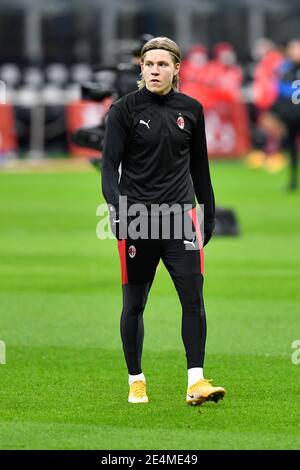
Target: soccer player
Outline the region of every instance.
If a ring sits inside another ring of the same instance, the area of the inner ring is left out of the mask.
[[[298,178],[298,169],[299,165],[298,156],[298,140],[300,129],[299,87],[300,67],[300,39],[296,38],[288,43],[286,54],[286,59],[282,64],[278,72],[278,96],[276,101],[270,111],[277,116],[286,129],[286,140],[290,163],[290,181],[288,187],[289,190],[297,190],[299,185]]]
[[[207,152],[203,111],[200,103],[184,94],[177,92],[180,63],[180,51],[177,44],[169,38],[159,37],[146,42],[141,53],[141,79],[138,83],[139,90],[123,97],[113,104],[108,115],[103,152],[102,188],[111,216],[111,226],[117,238],[122,270],[123,298],[123,308],[121,318],[121,334],[124,353],[129,375],[129,403],[148,403],[146,382],[141,363],[144,332],[143,313],[158,263],[161,258],[171,276],[182,306],[182,337],[187,358],[188,380],[186,399],[188,404],[201,404],[207,400],[217,401],[225,395],[224,387],[213,386],[203,375],[206,334],[206,319],[203,300],[203,247],[212,236],[214,225],[214,197],[210,176]],[[130,226],[135,220],[128,216],[125,225],[121,209],[121,196],[127,198],[128,208],[136,204],[143,204],[138,222],[143,218],[152,222],[156,220],[159,235],[154,237],[152,229],[149,236],[134,237],[130,231]],[[203,241],[195,208],[195,194],[199,204],[204,205],[204,239]],[[195,236],[187,236],[185,232],[180,236],[175,235],[178,225],[190,220]],[[163,225],[168,214],[170,223],[170,236],[166,234]],[[156,212],[157,205],[164,206],[164,210]],[[129,228],[129,235],[124,236],[124,228]]]

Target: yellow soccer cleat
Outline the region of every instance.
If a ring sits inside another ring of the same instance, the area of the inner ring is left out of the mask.
[[[246,163],[250,168],[255,169],[263,167],[265,161],[266,155],[263,151],[259,150],[254,150],[247,155],[246,159]]]
[[[130,385],[130,389],[128,398],[128,402],[131,403],[148,403],[149,401],[146,391],[146,383],[142,380],[137,380]]]
[[[189,387],[187,391],[186,400],[187,404],[192,405],[200,405],[206,401],[213,401],[217,403],[219,400],[223,398],[226,392],[223,387],[216,387],[212,385],[209,380],[201,379],[193,385]]]
[[[283,154],[281,153],[277,153],[267,157],[264,164],[265,169],[271,173],[275,173],[280,171],[287,165],[287,161]]]

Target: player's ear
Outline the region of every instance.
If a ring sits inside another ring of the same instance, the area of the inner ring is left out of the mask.
[[[180,63],[176,63],[175,66],[175,70],[174,74],[175,76],[178,75],[178,74],[180,70]]]

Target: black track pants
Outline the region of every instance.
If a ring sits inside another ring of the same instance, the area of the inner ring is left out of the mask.
[[[182,337],[185,348],[188,368],[197,367],[203,367],[206,336],[206,319],[203,298],[203,253],[200,231],[198,226],[197,237],[190,239],[185,239],[184,235],[181,239],[143,239],[133,240],[129,238],[118,242],[121,262],[123,291],[123,309],[121,317],[121,334],[125,358],[129,374],[135,375],[142,372],[141,361],[144,335],[143,314],[146,304],[148,295],[154,278],[157,265],[161,259],[171,276],[182,306]],[[168,304],[164,308],[168,310]]]

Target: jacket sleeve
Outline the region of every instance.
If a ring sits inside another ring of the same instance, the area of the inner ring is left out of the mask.
[[[194,187],[195,193],[198,203],[204,205],[204,245],[206,245],[211,237],[212,236],[215,224],[215,202],[213,189],[210,176],[206,138],[204,116],[202,106],[197,115],[196,127],[194,129],[190,151],[190,171]]]
[[[128,132],[127,125],[121,113],[120,106],[116,105],[112,105],[108,114],[103,145],[102,166],[102,191],[105,199],[109,207],[113,206],[118,214],[119,197],[120,195],[119,186],[119,168],[120,164],[124,158]]]

